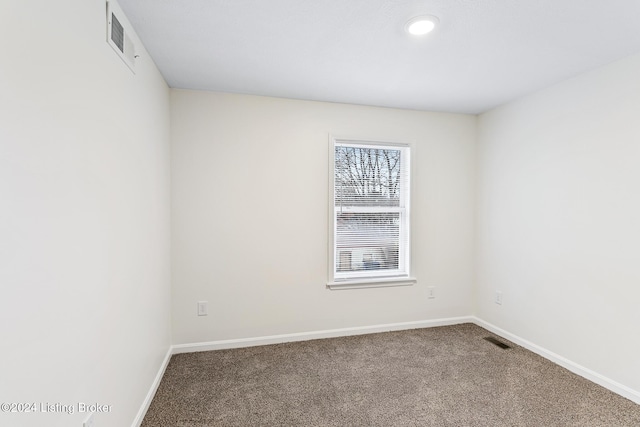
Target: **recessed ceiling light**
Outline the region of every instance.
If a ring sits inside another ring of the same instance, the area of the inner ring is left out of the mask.
[[[415,17],[408,21],[405,26],[405,30],[412,35],[419,36],[424,35],[432,31],[438,23],[439,19],[434,16],[426,15],[428,16],[421,16]]]

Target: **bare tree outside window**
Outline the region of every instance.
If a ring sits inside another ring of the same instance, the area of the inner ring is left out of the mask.
[[[336,204],[350,206],[399,206],[399,185],[401,161],[401,150],[366,148],[343,146],[336,146],[335,153]]]

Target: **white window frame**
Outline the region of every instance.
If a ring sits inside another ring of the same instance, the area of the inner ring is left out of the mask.
[[[411,164],[412,144],[367,139],[341,138],[329,135],[329,236],[328,275],[329,279],[327,285],[328,289],[347,289],[413,285],[417,280],[410,275],[411,270],[411,204],[411,183],[412,179]],[[402,163],[407,175],[406,188],[402,190],[400,207],[363,207],[335,208],[335,147],[344,145],[366,148],[379,148],[401,149]],[[347,209],[351,212],[398,212],[401,216],[400,235],[404,236],[399,247],[399,270],[385,270],[338,272],[336,246],[337,220],[337,209]]]

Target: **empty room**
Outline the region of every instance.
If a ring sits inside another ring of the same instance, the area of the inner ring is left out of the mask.
[[[0,354],[0,427],[401,426],[568,426],[583,427],[640,426],[640,1],[635,0],[475,1],[467,0],[0,0]]]

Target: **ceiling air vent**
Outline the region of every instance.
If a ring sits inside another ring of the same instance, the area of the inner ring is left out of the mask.
[[[133,34],[124,14],[115,1],[109,1],[107,4],[107,42],[135,74],[135,62],[137,57],[134,43],[131,36]]]

